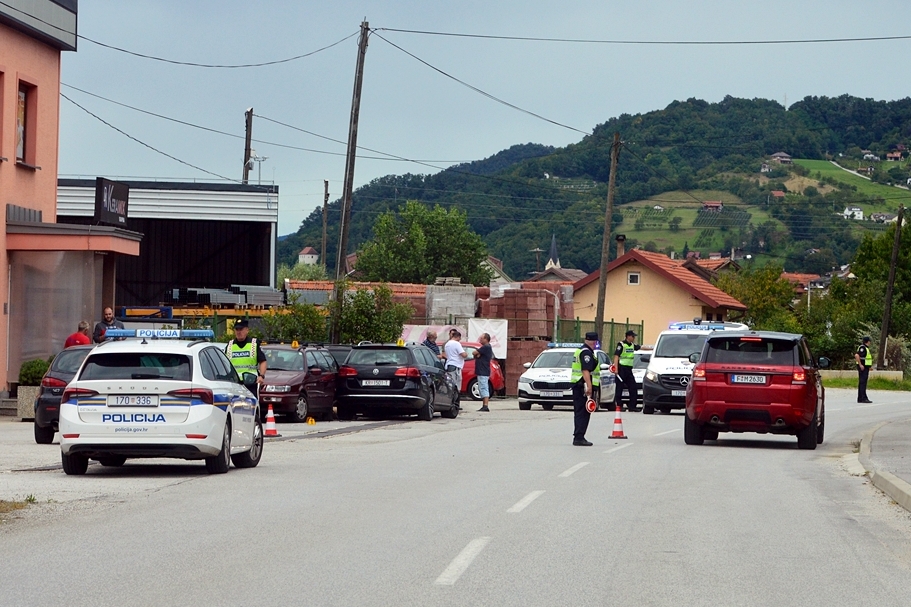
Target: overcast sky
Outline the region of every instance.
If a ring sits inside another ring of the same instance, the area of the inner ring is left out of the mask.
[[[772,99],[789,104],[808,96],[853,95],[887,101],[907,97],[910,40],[761,45],[703,45],[589,44],[451,37],[385,31],[381,28],[505,36],[633,41],[749,41],[878,37],[911,35],[902,3],[874,3],[839,0],[751,3],[727,0],[638,0],[541,2],[536,0],[465,0],[408,2],[192,0],[80,0],[79,35],[137,53],[185,62],[230,65],[275,61],[310,52],[351,37],[309,57],[266,67],[223,69],[182,66],[133,56],[80,39],[77,53],[63,53],[62,83],[141,109],[236,136],[211,133],[127,109],[63,86],[63,93],[99,117],[146,144],[207,171],[232,179],[242,178],[244,110],[253,106],[255,114],[343,142],[347,139],[359,25],[364,18],[379,31],[371,36],[366,57],[358,145],[437,166],[484,158],[514,144],[531,142],[559,146],[578,141],[582,134],[501,105],[453,81],[386,42],[379,35],[444,72],[505,101],[556,122],[586,132],[613,116],[648,112],[691,97],[717,102],[725,96]],[[279,234],[291,233],[323,199],[323,179],[329,179],[331,200],[341,196],[346,146],[256,118],[253,131],[257,156],[267,158],[251,170],[251,181],[276,182],[280,188]],[[152,151],[102,123],[68,101],[61,100],[60,176],[99,176],[188,180],[217,178]],[[437,169],[415,163],[358,158],[355,187],[387,174],[430,173]],[[274,143],[331,153],[283,148]]]

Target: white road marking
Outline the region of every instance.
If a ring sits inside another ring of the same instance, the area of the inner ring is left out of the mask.
[[[517,513],[522,511],[536,499],[546,492],[543,490],[537,490],[530,493],[506,511],[509,513]]]
[[[679,429],[675,429],[658,433],[652,436],[660,436],[680,431],[681,429],[677,428]]]
[[[581,462],[558,475],[558,477],[564,478],[569,476],[580,469],[589,464],[589,462]]]
[[[454,584],[491,540],[491,537],[481,537],[471,541],[455,558],[439,577],[436,579],[435,584],[440,585],[454,585]]]
[[[624,443],[626,444],[619,445],[603,452],[603,453],[608,454],[615,452],[632,445],[634,443]]]

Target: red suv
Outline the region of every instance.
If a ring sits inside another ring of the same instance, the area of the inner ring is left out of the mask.
[[[812,355],[805,338],[799,334],[759,331],[728,331],[710,334],[701,354],[692,354],[690,361],[696,363],[686,394],[686,414],[684,424],[685,444],[700,445],[706,440],[717,440],[719,432],[749,432],[796,435],[799,449],[814,449],[823,442],[825,417],[824,394],[819,369],[828,367],[830,361],[823,357],[817,360]]]

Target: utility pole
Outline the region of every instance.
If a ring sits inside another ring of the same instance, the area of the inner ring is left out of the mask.
[[[609,246],[610,240],[614,198],[616,185],[616,176],[618,160],[620,149],[620,133],[615,131],[611,151],[611,158],[607,202],[607,207],[605,219],[602,246],[599,287],[595,321],[595,329],[599,334],[603,346],[605,337],[601,334],[603,330],[607,274],[609,258]]]
[[[252,129],[253,117],[253,107],[246,109],[245,116],[245,147],[242,184],[247,184],[251,165],[252,152],[251,149]]]
[[[338,252],[336,272],[336,281],[345,276],[344,264],[347,253],[347,248],[352,201],[352,195],[357,142],[358,125],[364,64],[368,41],[369,29],[368,22],[362,21],[359,42],[356,70],[349,126],[349,132],[345,173],[345,181],[343,186],[341,231]]]
[[[357,145],[358,124],[365,56],[368,44],[369,28],[369,23],[365,19],[361,25],[351,110],[345,173],[343,188],[340,227],[340,236],[337,254],[335,298],[341,310],[340,281],[346,276],[345,267],[351,211],[354,174]],[[339,338],[338,319],[337,315],[333,315],[331,337],[334,342],[338,343]]]
[[[539,247],[537,247],[529,251],[536,253],[536,273],[540,273],[540,254],[544,250]]]
[[[893,295],[893,290],[899,251],[904,208],[901,204],[898,209],[898,213],[890,267],[886,294],[884,315],[879,345],[877,361],[877,368],[882,369],[884,366],[884,360],[891,316],[891,311]]]
[[[322,227],[322,237],[321,254],[320,259],[324,269],[325,270],[327,266],[326,254],[327,244],[328,209],[329,193],[329,184],[328,180],[324,180],[324,203],[322,213],[322,218],[323,222]]]

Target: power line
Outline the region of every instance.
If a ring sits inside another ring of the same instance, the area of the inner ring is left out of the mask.
[[[71,99],[61,92],[60,95],[65,99],[97,120],[128,138],[153,151],[187,166],[224,180],[240,183],[239,180],[232,179],[202,168],[174,156],[158,149],[148,144],[129,134],[103,119]]]
[[[477,34],[392,28],[377,28],[373,31],[384,31],[413,34],[450,37],[518,41],[615,45],[674,45],[697,46],[740,45],[816,44],[823,43],[843,43],[906,40],[911,39],[911,35],[901,36],[852,37],[838,38],[805,39],[759,40],[746,41],[740,40],[716,41],[658,40],[626,40],[558,38]]]
[[[554,125],[580,133],[584,135],[591,135],[591,132],[579,129],[550,119],[501,99],[461,80],[439,68],[436,67],[419,57],[388,40],[373,30],[373,33],[388,44],[442,75],[496,102],[518,111]]]

